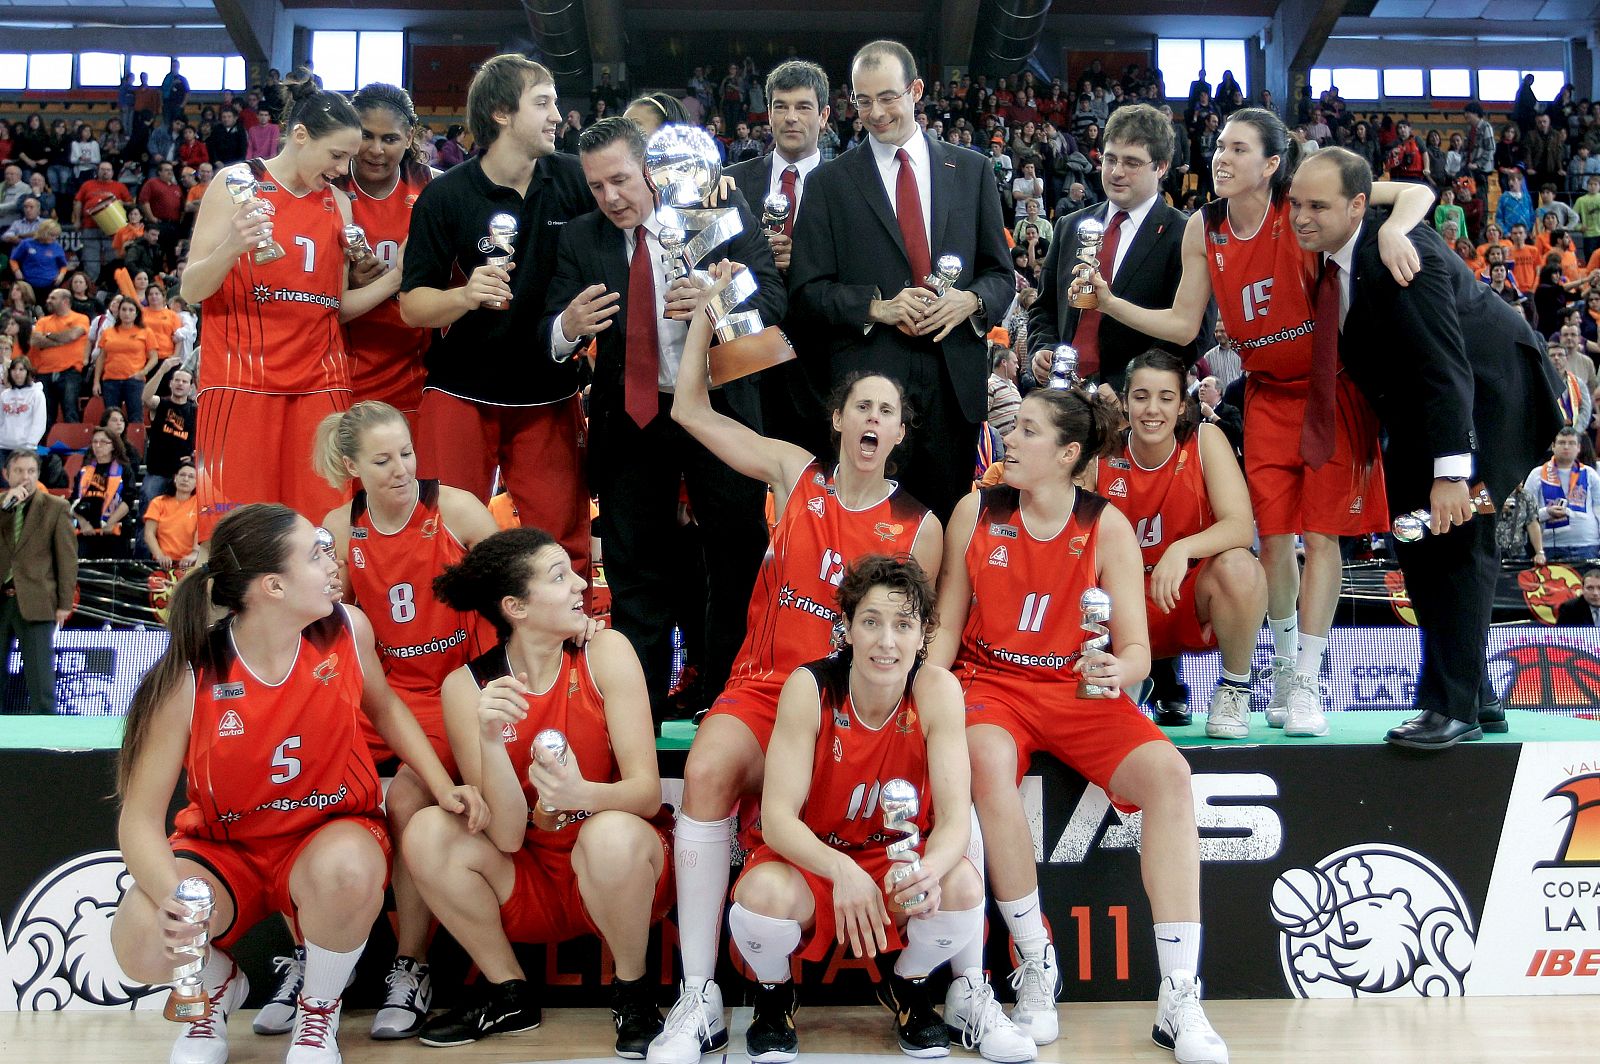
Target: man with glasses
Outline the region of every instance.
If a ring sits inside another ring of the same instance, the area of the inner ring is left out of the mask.
[[[992,172],[984,158],[931,139],[914,121],[923,90],[912,54],[899,42],[883,40],[863,46],[852,62],[852,95],[870,139],[811,174],[796,227],[789,279],[794,319],[815,323],[817,343],[802,346],[802,358],[827,359],[835,383],[857,369],[893,375],[904,385],[919,420],[897,457],[906,490],[945,521],[970,486],[974,450],[986,411],[987,331],[1002,320],[1014,296],[1009,254]],[[959,258],[962,272],[941,296],[923,284],[945,254]]]

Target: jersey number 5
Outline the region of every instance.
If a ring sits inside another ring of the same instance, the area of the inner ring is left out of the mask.
[[[271,764],[276,770],[269,776],[272,782],[278,784],[287,784],[301,773],[301,760],[289,755],[288,750],[298,750],[301,746],[301,736],[295,735],[287,738],[278,746],[274,752]]]

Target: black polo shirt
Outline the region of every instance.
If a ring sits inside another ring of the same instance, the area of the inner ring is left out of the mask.
[[[460,398],[500,406],[532,406],[559,401],[576,393],[578,378],[574,362],[554,363],[539,335],[548,284],[555,268],[558,238],[565,222],[596,208],[577,157],[557,154],[538,159],[525,198],[487,178],[478,155],[432,179],[413,206],[401,291],[424,287],[446,290],[460,286],[488,256],[478,249],[493,214],[510,213],[520,217],[514,268],[511,273],[512,300],[508,309],[476,309],[466,313],[445,330],[436,331],[426,358],[426,386]]]

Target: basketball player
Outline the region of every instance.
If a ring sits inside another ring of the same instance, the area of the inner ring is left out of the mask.
[[[952,516],[940,593],[941,626],[928,657],[931,664],[951,663],[964,689],[974,800],[984,839],[1026,840],[1029,830],[1018,786],[1035,751],[1054,756],[1098,786],[1124,811],[1142,810],[1141,860],[1154,918],[1161,976],[1154,1038],[1185,1064],[1226,1064],[1228,1052],[1204,1015],[1197,975],[1200,941],[1198,836],[1187,762],[1124,692],[1146,676],[1150,662],[1140,555],[1129,521],[1101,497],[1076,488],[1073,481],[1113,444],[1120,415],[1112,401],[1077,389],[1038,389],[1025,398],[1006,444],[1003,485],[963,499]],[[1057,1039],[1058,969],[1041,911],[1035,862],[1028,846],[986,846],[987,876],[1021,960],[1011,980],[1018,994],[1011,1020],[1041,1046]],[[967,1027],[970,1002],[985,999],[979,951],[969,948],[954,963],[959,974],[947,994],[945,1021],[955,1028]],[[1090,588],[1102,588],[1111,601],[1109,648],[1085,651],[1080,598]],[[1085,697],[1078,684],[1096,684],[1104,697]]]
[[[134,882],[119,906],[110,932],[118,963],[131,977],[146,983],[170,982],[175,961],[168,949],[208,930],[211,944],[201,978],[213,1010],[210,1018],[186,1024],[171,1054],[173,1064],[220,1064],[227,1059],[226,1019],[246,999],[249,985],[225,950],[274,911],[285,914],[305,942],[304,984],[298,997],[288,1064],[337,1064],[341,996],[383,902],[391,846],[379,809],[382,787],[358,723],[364,713],[425,784],[444,817],[460,820],[466,832],[482,831],[489,811],[475,788],[454,785],[407,708],[384,681],[369,623],[359,610],[337,604],[336,567],[329,556],[330,536],[284,506],[254,503],[230,512],[213,531],[211,558],[178,584],[171,607],[169,648],[141,683],[127,718],[119,774],[119,845]],[[188,922],[173,890],[187,877],[204,878],[216,897],[206,926]],[[186,774],[188,801],[166,838],[166,814],[180,772]],[[228,612],[221,624],[208,624],[212,606]]]
[[[1268,724],[1304,738],[1328,733],[1319,681],[1342,574],[1338,538],[1386,530],[1385,495],[1374,417],[1366,400],[1342,372],[1330,380],[1337,367],[1336,347],[1328,349],[1328,370],[1314,374],[1316,258],[1298,249],[1285,194],[1297,154],[1280,119],[1267,110],[1248,108],[1233,112],[1221,131],[1212,165],[1218,199],[1190,217],[1183,240],[1183,276],[1171,310],[1141,308],[1113,295],[1096,273],[1094,280],[1100,311],[1147,335],[1178,342],[1194,337],[1213,292],[1229,337],[1237,343],[1248,377],[1245,402],[1246,476],[1268,582],[1268,621],[1274,644]],[[1419,260],[1403,235],[1426,215],[1433,198],[1425,186],[1384,182],[1374,187],[1376,201],[1396,205],[1385,231],[1386,263],[1402,283],[1408,282]],[[1298,533],[1305,541],[1305,575],[1302,581],[1294,543]]]
[[[1246,484],[1226,436],[1214,425],[1195,422],[1184,389],[1187,370],[1180,358],[1155,348],[1132,359],[1124,399],[1129,424],[1109,453],[1100,457],[1094,486],[1133,524],[1144,567],[1151,656],[1158,659],[1222,647],[1222,678],[1211,700],[1206,730],[1210,738],[1246,738],[1249,730],[1251,657],[1266,608],[1266,579],[1260,563],[1250,551],[1255,528]]]
[[[837,593],[843,631],[839,652],[796,668],[784,686],[769,749],[772,755],[763,790],[763,844],[753,852],[735,889],[729,933],[756,977],[754,1015],[745,1040],[751,1061],[790,1061],[798,1054],[790,957],[819,961],[845,942],[857,957],[901,951],[879,993],[895,1012],[899,1047],[913,1058],[948,1055],[950,1036],[928,997],[926,976],[982,932],[984,899],[981,875],[965,856],[970,827],[969,781],[960,687],[945,669],[923,666],[928,639],[936,627],[933,584],[914,560],[869,554],[851,563]],[[880,809],[889,781],[909,783],[919,806],[903,828],[892,827]],[[905,838],[916,833],[922,854],[914,870],[897,869],[884,848]],[[1010,1027],[1011,1054],[992,1059],[1029,1061],[1037,1054],[1030,1040]]]
[[[448,607],[474,611],[495,625],[501,643],[450,675],[442,689],[446,721],[461,775],[481,787],[491,815],[487,832],[466,831],[441,809],[425,809],[415,815],[403,839],[404,855],[425,901],[479,968],[484,979],[460,1006],[423,1024],[419,1037],[426,1046],[459,1046],[493,1034],[529,1030],[541,1022],[541,1009],[512,950],[512,942],[558,943],[590,932],[601,936],[614,958],[613,1011],[618,1056],[640,1059],[663,1023],[644,975],[648,934],[670,907],[672,862],[643,671],[629,641],[614,631],[600,631],[581,648],[576,643],[591,633],[583,607],[584,581],[574,573],[570,556],[547,532],[523,527],[498,533],[480,543],[435,581],[435,593]],[[534,745],[545,728],[565,736],[564,764],[540,760]]]
[[[408,235],[412,205],[435,173],[423,160],[414,138],[418,119],[408,92],[393,85],[374,83],[365,86],[351,99],[361,121],[361,148],[354,158],[350,177],[344,186],[350,198],[352,221],[361,226],[383,274],[397,272]],[[425,374],[423,359],[431,338],[431,330],[407,326],[401,316],[398,301],[393,295],[347,325],[354,401],[381,400],[402,411],[415,433]]]
[[[761,794],[765,752],[784,683],[796,666],[827,654],[836,620],[835,590],[852,558],[878,551],[906,552],[936,570],[942,546],[940,522],[885,475],[891,455],[906,437],[904,395],[898,383],[875,373],[850,378],[830,405],[837,451],[826,464],[795,445],[764,437],[712,407],[708,392],[707,351],[712,331],[702,307],[732,279],[730,263],[714,266],[715,284],[698,294],[675,391],[671,415],[701,444],[736,471],[769,484],[777,520],[751,602],[745,637],[727,686],[705,716],[686,761],[684,797],[675,828],[679,928],[684,974],[683,991],[648,1059],[659,1064],[693,1064],[702,1054],[721,1050],[727,1042],[721,991],[714,980],[718,936],[729,881],[734,804]]]
[[[281,502],[300,512],[322,514],[340,501],[338,493],[306,477],[316,426],[324,416],[349,406],[351,384],[341,323],[362,315],[398,291],[399,274],[387,275],[362,288],[347,291],[342,229],[351,219],[348,199],[330,185],[345,173],[360,144],[360,120],[350,104],[337,93],[316,91],[297,102],[285,124],[284,147],[272,160],[255,159],[221,170],[206,188],[196,221],[189,262],[182,279],[183,298],[204,305],[196,451],[200,466],[200,538],[207,541],[218,519],[235,506],[254,501]],[[255,198],[235,205],[227,189],[229,175],[246,174],[258,181]],[[264,265],[254,258],[262,243],[276,239],[285,255]]]

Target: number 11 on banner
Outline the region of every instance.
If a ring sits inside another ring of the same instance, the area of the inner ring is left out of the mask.
[[[1129,975],[1128,907],[1123,905],[1109,906],[1106,912],[1114,925],[1113,932],[1115,955],[1115,976],[1117,980],[1126,981]],[[1078,978],[1080,982],[1089,982],[1092,977],[1092,954],[1091,908],[1087,906],[1072,906],[1069,912],[1071,918],[1078,924]]]

